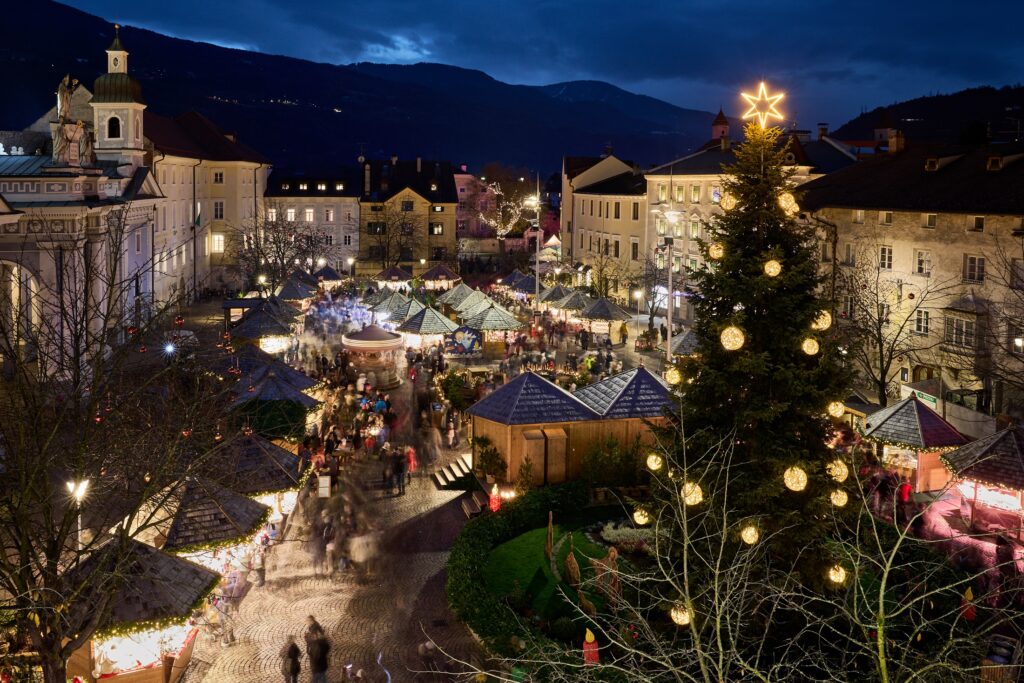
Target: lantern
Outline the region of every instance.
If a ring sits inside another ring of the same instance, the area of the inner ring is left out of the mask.
[[[716,260],[720,260],[724,255],[724,246],[720,243],[711,243],[708,248],[708,253],[710,259]]]
[[[828,404],[827,409],[828,414],[836,418],[840,418],[844,415],[845,411],[845,407],[843,402],[839,401],[833,401]]]
[[[664,462],[662,457],[659,454],[651,452],[647,457],[646,462],[647,467],[652,471],[659,471],[663,466]]]
[[[784,192],[778,196],[778,202],[780,206],[786,214],[788,216],[792,216],[799,212],[799,206],[792,194],[788,192]]]
[[[650,518],[647,512],[641,508],[637,508],[633,514],[633,520],[637,525],[642,526],[646,525],[650,522]]]
[[[848,495],[843,489],[834,490],[830,496],[831,502],[837,507],[844,507],[848,501]]]
[[[745,341],[745,337],[743,332],[738,326],[728,326],[720,333],[720,342],[725,350],[732,351],[740,349],[743,345]]]
[[[679,384],[682,380],[682,375],[678,368],[674,367],[670,367],[665,374],[665,378],[668,383],[673,386]]]
[[[759,530],[755,525],[750,524],[742,528],[740,533],[740,537],[743,542],[749,545],[754,545],[759,539]]]
[[[840,483],[845,481],[849,474],[849,469],[845,462],[837,459],[827,464],[826,469],[827,473],[835,480]]]
[[[782,267],[781,263],[777,260],[771,259],[764,264],[764,271],[767,276],[772,277],[777,277],[781,273]]]
[[[822,310],[818,316],[812,324],[812,328],[816,331],[824,331],[830,329],[832,322],[832,317],[830,312],[826,310]]]
[[[174,324],[179,328],[180,328],[184,325],[185,319],[182,315],[177,315],[174,320]]]
[[[794,466],[787,469],[784,473],[783,478],[785,486],[789,489],[795,492],[803,491],[806,487],[808,480],[806,472],[798,466]]]
[[[735,197],[726,191],[721,197],[720,201],[720,205],[724,211],[728,211],[732,210],[737,205],[737,201]]]
[[[499,490],[497,484],[494,484],[490,493],[489,500],[489,508],[491,512],[499,512],[501,505],[501,499]]]
[[[684,482],[681,494],[682,499],[685,504],[689,506],[699,505],[703,499],[703,493],[701,487],[696,482]]]
[[[846,576],[846,570],[840,565],[836,564],[828,570],[828,577],[834,584],[841,584],[845,582]]]
[[[801,348],[805,354],[812,356],[816,355],[820,349],[819,343],[814,338],[805,338],[801,345]]]
[[[680,626],[686,626],[690,624],[691,619],[690,614],[686,606],[680,603],[673,606],[670,611],[671,618],[674,623]]]

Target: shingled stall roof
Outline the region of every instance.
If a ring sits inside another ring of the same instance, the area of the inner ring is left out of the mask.
[[[573,289],[559,284],[553,286],[542,290],[538,297],[537,302],[540,303],[547,302],[551,303],[564,298],[573,293]]]
[[[671,353],[674,355],[687,356],[695,354],[699,343],[696,333],[691,329],[682,332],[672,337],[671,343]]]
[[[373,312],[379,314],[385,313],[389,315],[399,308],[408,304],[409,298],[402,294],[396,291],[390,293],[382,298],[369,309]]]
[[[317,386],[320,382],[300,371],[295,369],[283,362],[276,359],[272,362],[254,367],[248,372],[242,375],[240,379],[246,379],[254,385],[259,383],[272,372],[298,390],[303,391]]]
[[[921,451],[930,451],[951,449],[966,444],[968,440],[952,426],[914,395],[893,405],[872,414],[866,418],[863,435],[865,439]]]
[[[461,282],[457,285],[437,298],[438,302],[449,306],[456,307],[464,299],[476,290],[470,287],[463,282]]]
[[[444,335],[452,333],[459,328],[457,324],[433,308],[427,307],[410,317],[397,327],[397,331],[422,335]]]
[[[481,331],[508,331],[521,329],[525,325],[508,311],[493,303],[485,309],[477,312],[464,320],[464,326]]]
[[[574,291],[564,298],[555,302],[550,302],[550,307],[561,310],[581,311],[587,308],[593,301],[591,298],[579,291]]]
[[[286,491],[296,488],[302,480],[299,456],[259,436],[252,435],[238,437],[222,445],[215,457],[224,465],[231,480],[232,490],[243,494],[250,495]],[[300,463],[304,466],[309,463]]]
[[[164,508],[173,508],[170,527],[162,549],[169,551],[182,551],[202,546],[227,545],[244,539],[254,534],[269,512],[269,508],[244,495],[208,481],[189,479],[180,490],[168,498]]]
[[[209,366],[210,370],[218,374],[223,375],[233,368],[238,368],[242,374],[248,374],[261,367],[269,365],[278,368],[283,372],[282,366],[291,370],[291,368],[263,350],[252,344],[242,344],[232,353],[228,353],[212,359]]]
[[[624,310],[616,304],[606,298],[602,297],[593,302],[579,313],[577,317],[584,320],[615,321],[626,321],[632,319],[632,315]]]
[[[327,281],[338,281],[344,278],[335,269],[328,265],[313,273],[318,278]]]
[[[604,418],[651,418],[663,416],[665,407],[671,405],[671,396],[667,385],[658,377],[642,366],[620,373],[579,389],[573,394]]]
[[[525,372],[476,403],[468,409],[469,414],[503,424],[538,424],[558,422],[569,422],[596,419],[600,416],[588,405],[559,386],[532,372]]]
[[[277,374],[272,368],[259,379],[250,382],[248,378],[243,376],[236,385],[239,396],[231,405],[237,407],[253,401],[264,402],[285,401],[299,404],[307,409],[315,408],[320,402],[304,393],[290,383],[283,377]],[[253,390],[249,390],[250,386]]]
[[[502,286],[511,287],[515,285],[520,280],[528,276],[516,269],[513,272],[498,280],[497,284]]]
[[[423,310],[425,306],[414,298],[410,298],[405,303],[398,306],[391,312],[391,322],[404,321],[414,315]]]
[[[980,439],[942,456],[948,468],[958,477],[1014,490],[1024,490],[1024,430],[1018,427],[1011,427]]]
[[[472,317],[487,309],[489,307],[494,306],[512,315],[509,311],[492,300],[490,299],[483,299],[459,312],[459,317],[463,319],[467,319]]]
[[[461,280],[460,275],[444,264],[437,264],[429,269],[420,276],[420,279],[424,281],[436,281]]]
[[[378,273],[374,279],[378,281],[399,282],[408,282],[413,278],[412,274],[397,266],[392,266]]]
[[[390,288],[384,287],[364,294],[361,302],[364,307],[371,308],[390,296],[394,292]]]
[[[265,308],[258,308],[249,311],[235,327],[230,330],[232,336],[247,339],[256,339],[268,336],[287,336],[292,333],[291,326]]]
[[[519,279],[512,287],[513,290],[521,293],[532,294],[536,291],[537,283],[535,277],[532,275],[528,275]]]
[[[275,294],[279,298],[285,300],[299,300],[309,298],[315,294],[317,287],[299,279],[290,277],[285,283],[280,286]]]
[[[456,311],[461,314],[470,309],[476,306],[481,302],[490,302],[494,301],[488,296],[479,290],[475,290],[467,296],[463,298],[456,304],[451,304]]]

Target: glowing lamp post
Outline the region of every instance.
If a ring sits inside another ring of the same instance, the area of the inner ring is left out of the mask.
[[[641,301],[643,294],[642,290],[637,289],[633,291],[633,296],[636,301],[637,309],[636,332],[637,337],[639,337],[640,331],[639,331],[641,311],[640,309]]]
[[[82,550],[82,522],[81,505],[87,492],[89,484],[89,480],[85,479],[77,482],[68,480],[66,483],[67,489],[75,502],[77,518],[77,549]]]

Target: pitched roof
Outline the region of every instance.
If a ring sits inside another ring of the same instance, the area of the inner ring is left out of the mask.
[[[551,307],[562,310],[577,310],[581,311],[588,307],[593,301],[591,298],[579,291],[574,291],[562,299],[554,302],[549,302]]]
[[[516,269],[509,274],[498,280],[497,284],[510,287],[515,285],[520,280],[528,276]]]
[[[168,504],[176,504],[163,550],[181,550],[200,545],[226,544],[243,539],[254,533],[267,514],[268,507],[254,501],[246,496],[208,481],[189,479],[179,492],[171,496]]]
[[[947,422],[914,395],[893,405],[878,411],[866,418],[864,435],[866,439],[879,441],[918,450],[938,450],[961,446],[968,440]]]
[[[274,369],[270,369],[257,379],[255,376],[241,377],[237,385],[239,396],[232,402],[231,407],[237,407],[254,401],[261,402],[271,402],[282,401],[296,403],[308,409],[316,407],[320,402],[304,393],[281,376]]]
[[[461,278],[459,274],[455,272],[449,267],[442,263],[434,266],[429,269],[420,276],[420,280],[429,281],[460,280]]]
[[[423,335],[448,334],[458,329],[458,325],[432,307],[426,307],[404,321],[397,329],[398,331]]]
[[[553,286],[542,290],[538,297],[538,303],[543,302],[552,302],[557,301],[566,297],[574,291],[570,288],[559,284]]]
[[[632,315],[613,302],[603,297],[596,300],[576,315],[579,319],[609,321],[624,321],[632,319]]]
[[[256,339],[267,336],[284,336],[292,334],[290,325],[280,319],[275,315],[265,308],[257,308],[249,311],[235,327],[231,329],[232,336],[247,339]]]
[[[458,285],[438,297],[438,302],[455,307],[464,299],[475,291],[476,291],[463,282],[460,282]]]
[[[224,466],[230,478],[232,491],[248,495],[284,491],[296,488],[302,480],[300,464],[304,467],[309,463],[301,463],[297,455],[257,435],[238,437],[222,445],[215,456]]]
[[[468,409],[469,414],[503,424],[536,424],[558,422],[569,422],[593,419],[599,417],[595,411],[581,400],[550,381],[532,372],[525,372],[476,403]]]
[[[942,456],[947,465],[957,476],[1016,490],[1024,490],[1024,429],[1011,427],[973,442]]]
[[[312,287],[316,288],[319,284],[318,280],[315,276],[304,270],[296,268],[289,275],[288,279],[302,282]]]
[[[405,189],[409,189],[433,203],[456,203],[458,199],[452,164],[446,161],[406,159],[399,159],[396,164],[390,159],[365,161],[359,172],[364,173],[367,165],[370,169],[370,190],[366,193],[365,182],[359,183],[363,193],[362,198],[369,201],[384,201]]]
[[[696,332],[692,329],[688,329],[672,337],[671,342],[671,351],[673,355],[683,355],[687,356],[696,353],[699,342]]]
[[[521,278],[512,285],[512,290],[519,292],[532,294],[536,291],[537,281],[533,275],[528,275],[522,278]]]
[[[389,281],[396,282],[408,281],[412,279],[412,274],[397,266],[392,266],[378,273],[374,279],[378,281]]]
[[[299,300],[309,298],[316,292],[316,287],[298,279],[290,277],[277,291],[275,294],[278,298],[288,300]]]
[[[579,389],[573,394],[603,417],[610,418],[650,418],[662,416],[665,407],[671,404],[671,396],[667,385],[658,377],[642,366],[612,376]]]
[[[563,173],[570,179],[575,177],[602,161],[604,157],[596,156],[567,156],[563,158]]]
[[[395,311],[409,303],[410,299],[399,292],[395,291],[391,291],[388,295],[381,298],[377,303],[370,307],[371,311],[378,314],[385,313],[389,315],[393,315]]]
[[[464,319],[464,326],[481,331],[489,331],[516,330],[521,328],[525,325],[507,311],[496,304],[492,304],[486,308],[477,312],[471,317]]]
[[[490,297],[479,290],[475,290],[463,298],[456,304],[450,304],[457,312],[462,313],[479,304],[480,302],[491,301]]]
[[[254,163],[269,164],[269,159],[250,147],[230,138],[211,121],[198,112],[190,111],[173,118],[163,117],[147,109],[143,112],[145,135],[158,151],[171,155],[218,161],[245,161]]]
[[[729,125],[729,119],[725,116],[721,106],[719,111],[713,120],[712,123],[713,126],[722,125]]]
[[[392,322],[397,321],[403,321],[425,309],[425,305],[414,298],[409,298],[406,302],[394,308],[391,313],[391,318]]]
[[[214,358],[210,363],[210,369],[219,374],[227,373],[229,369],[237,367],[244,374],[248,374],[261,367],[271,364],[283,364],[274,357],[253,344],[243,344],[231,352]]]
[[[319,381],[277,359],[273,359],[272,361],[255,367],[241,376],[240,380],[247,380],[254,385],[263,380],[268,374],[272,372],[298,390],[303,391],[310,389],[318,385]]]
[[[308,176],[288,173],[280,170],[275,170],[267,185],[265,196],[272,197],[342,197],[357,198],[363,190],[358,169],[352,168],[342,168],[329,175]]]
[[[575,194],[594,195],[637,196],[645,196],[647,192],[647,186],[646,179],[643,173],[629,171],[591,184],[575,190]]]
[[[326,281],[331,281],[342,280],[343,278],[335,269],[328,265],[327,265],[314,273],[315,276]]]

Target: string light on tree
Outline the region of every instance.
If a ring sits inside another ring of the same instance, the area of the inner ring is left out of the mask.
[[[730,211],[735,208],[737,204],[737,200],[731,193],[725,192],[722,196],[720,200],[720,204],[721,208],[725,211]]]
[[[670,611],[671,620],[678,626],[686,626],[690,624],[691,619],[689,611],[684,604],[675,604]]]
[[[844,482],[849,477],[849,467],[841,460],[837,459],[827,464],[826,467],[826,472],[836,481],[840,483]]]
[[[708,246],[708,254],[711,259],[716,260],[721,259],[724,255],[724,246],[720,243],[715,242]]]
[[[832,317],[830,312],[826,310],[823,310],[811,325],[812,329],[816,331],[826,331],[831,327],[832,321]]]
[[[720,341],[724,349],[731,351],[739,350],[743,345],[745,341],[745,337],[743,332],[738,326],[728,326],[720,333]]]
[[[848,495],[843,489],[837,489],[831,493],[830,498],[831,502],[837,507],[844,507],[848,501]]]
[[[664,461],[661,455],[652,452],[647,456],[646,463],[647,467],[652,471],[660,471],[664,464]]]
[[[801,348],[805,354],[812,356],[816,355],[820,350],[820,346],[818,341],[812,338],[805,338],[801,345]]]
[[[783,120],[783,115],[775,106],[784,98],[785,94],[768,95],[766,84],[762,81],[759,85],[758,91],[756,95],[745,93],[740,94],[751,107],[741,116],[745,120],[756,118],[761,128],[767,128],[769,119]]]
[[[683,486],[681,496],[684,503],[689,506],[694,506],[700,504],[703,500],[703,492],[700,486],[694,482],[685,482]]]
[[[774,259],[771,259],[764,264],[764,271],[767,276],[772,277],[777,277],[782,272],[782,266],[780,262]]]
[[[801,468],[797,466],[793,466],[785,470],[783,477],[784,483],[787,488],[795,492],[803,491],[806,487],[808,480],[806,472]]]
[[[740,537],[743,542],[749,545],[753,545],[757,543],[760,535],[757,526],[749,523],[747,526],[743,527],[740,533]]]

